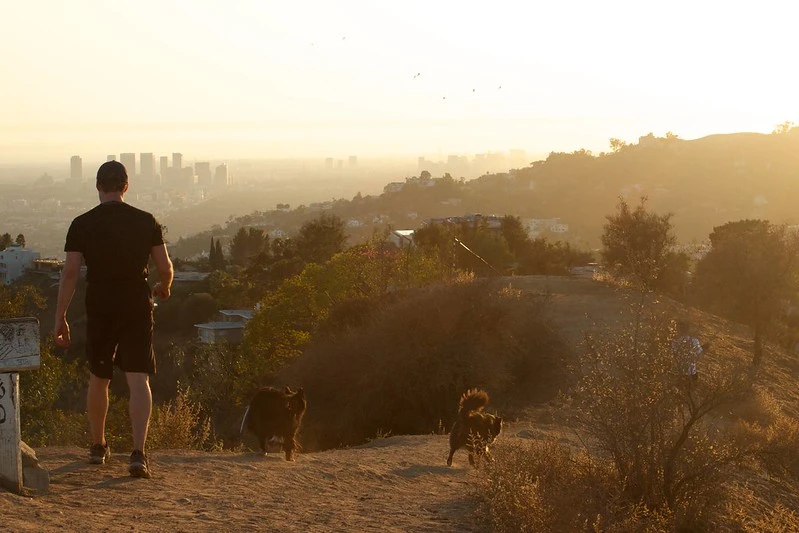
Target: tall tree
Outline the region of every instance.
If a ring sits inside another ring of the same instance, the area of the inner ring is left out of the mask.
[[[215,270],[224,270],[225,266],[225,260],[222,248],[221,241],[217,238],[215,246]]]
[[[209,266],[212,271],[217,269],[217,265],[216,250],[213,235],[210,240],[209,255]]]
[[[1,236],[0,237],[0,251],[1,251],[7,248],[7,247],[13,243],[12,237],[10,233],[6,233]]]
[[[26,241],[24,235],[20,233],[21,234],[18,234],[15,240],[16,244],[25,247],[26,243]]]
[[[233,264],[244,265],[248,256],[248,242],[249,242],[247,229],[244,227],[240,227],[230,243],[230,259]]]
[[[797,263],[799,259],[799,235],[787,231],[786,226],[776,226],[764,220],[742,220],[715,227],[710,236],[711,248],[707,255],[698,262],[695,280],[695,285],[700,298],[714,310],[751,327],[754,335],[753,366],[760,366],[763,354],[763,338],[770,325],[780,312],[784,301],[795,295],[799,284],[797,277]]]
[[[646,198],[641,198],[640,203],[633,211],[625,200],[620,198],[616,215],[608,215],[601,240],[604,247],[601,253],[603,262],[607,268],[619,275],[630,277],[643,288],[651,290],[655,287],[667,264],[667,256],[676,242],[672,229],[671,214],[660,215],[646,210]]]
[[[343,222],[337,215],[323,215],[318,218],[305,223],[301,228],[296,239],[297,251],[300,257],[305,261],[311,263],[323,263],[339,252],[343,250],[346,239]]]

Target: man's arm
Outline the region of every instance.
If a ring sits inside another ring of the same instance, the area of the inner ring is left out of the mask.
[[[68,251],[66,257],[65,265],[62,271],[60,280],[55,318],[54,335],[56,344],[61,347],[67,348],[71,341],[70,329],[66,318],[66,314],[74,294],[79,276],[82,259],[82,252]]]
[[[165,300],[169,299],[171,292],[171,286],[174,275],[173,266],[165,244],[153,246],[151,250],[151,255],[156,267],[160,281],[154,286],[153,291],[154,295],[160,299]]]

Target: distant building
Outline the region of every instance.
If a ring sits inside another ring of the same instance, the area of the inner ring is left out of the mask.
[[[413,238],[414,236],[414,230],[395,230],[387,237],[387,241],[392,243],[400,248],[413,246],[414,242]]]
[[[106,161],[115,161],[116,159],[116,155],[114,154],[108,154],[107,157]]]
[[[334,166],[334,159],[331,157],[329,157],[325,159],[325,168],[328,170],[333,170]]]
[[[349,156],[348,160],[348,164],[350,168],[352,168],[357,167],[358,163],[358,157],[356,156]]]
[[[180,153],[173,153],[172,156],[172,165],[175,170],[175,174],[179,176],[179,170],[182,169],[182,154]]]
[[[211,167],[209,162],[196,162],[194,166],[194,171],[197,178],[197,183],[202,186],[207,186],[211,185],[212,181]]]
[[[30,268],[35,260],[41,258],[39,253],[16,244],[12,244],[2,251],[0,251],[0,283],[9,285],[24,274],[26,269]]]
[[[231,182],[227,164],[221,164],[215,168],[214,177],[214,184],[218,186],[227,186],[231,184]]]
[[[70,164],[70,179],[73,180],[82,181],[83,177],[82,168],[82,158],[77,155],[71,157]]]
[[[235,309],[233,310],[220,310],[217,321],[198,324],[194,324],[198,332],[198,339],[205,344],[214,344],[224,340],[231,344],[236,344],[242,341],[246,324],[253,318],[254,311],[250,309]]]
[[[161,177],[162,183],[163,183],[168,173],[169,167],[168,160],[169,162],[168,156],[161,156],[159,159],[159,170]]]
[[[120,153],[120,163],[125,166],[127,172],[128,178],[133,178],[136,174],[136,153]]]
[[[153,153],[140,153],[140,172],[142,181],[149,185],[154,184],[156,176],[155,157]]]

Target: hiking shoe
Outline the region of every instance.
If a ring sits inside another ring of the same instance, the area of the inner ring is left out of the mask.
[[[129,471],[131,477],[149,479],[151,476],[148,466],[148,462],[145,454],[139,450],[134,450],[130,456]]]
[[[105,445],[99,444],[92,444],[90,448],[89,459],[89,464],[96,464],[101,465],[110,459],[111,453],[110,446],[106,443]]]

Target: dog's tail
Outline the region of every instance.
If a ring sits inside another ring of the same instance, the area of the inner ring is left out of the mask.
[[[249,404],[245,411],[244,415],[242,419],[240,431],[240,435],[243,434],[246,423],[250,408]]]
[[[488,393],[481,389],[474,388],[468,390],[461,396],[459,404],[459,416],[462,418],[468,416],[470,412],[481,411],[489,401],[489,397]]]

